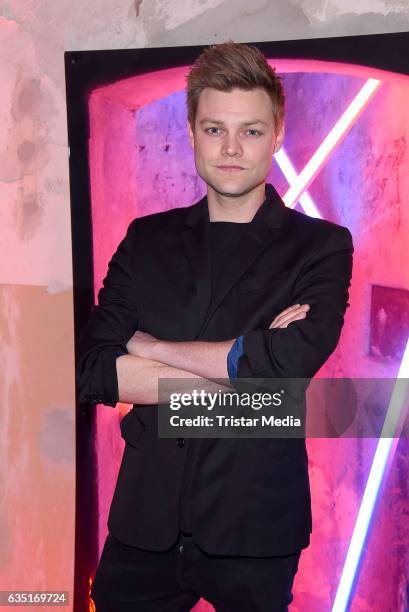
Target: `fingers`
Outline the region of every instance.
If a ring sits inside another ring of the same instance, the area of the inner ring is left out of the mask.
[[[299,305],[301,304],[296,304],[280,312],[272,322],[268,328],[285,328],[293,321],[300,320],[306,318],[308,310],[311,308],[308,304]]]
[[[305,319],[307,315],[306,311],[302,312],[300,312],[287,317],[278,324],[277,324],[273,327],[286,328],[292,322],[299,320]]]
[[[284,315],[284,311],[277,316],[270,325],[269,328],[286,328],[290,323],[294,321],[299,320],[306,318],[309,307],[308,305],[303,305],[293,309],[289,313],[287,310]]]

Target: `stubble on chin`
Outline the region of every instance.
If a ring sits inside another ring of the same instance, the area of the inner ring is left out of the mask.
[[[264,181],[260,181],[259,183],[252,184],[244,188],[236,190],[225,190],[220,186],[217,185],[213,182],[207,178],[201,177],[206,183],[210,187],[219,195],[226,197],[235,198],[241,197],[249,193],[260,185]]]

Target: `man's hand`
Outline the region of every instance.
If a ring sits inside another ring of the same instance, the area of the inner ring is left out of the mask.
[[[296,304],[289,307],[282,311],[272,322],[269,327],[269,329],[274,328],[285,328],[293,321],[300,320],[306,318],[307,312],[311,307],[307,304],[299,305],[301,304]]]

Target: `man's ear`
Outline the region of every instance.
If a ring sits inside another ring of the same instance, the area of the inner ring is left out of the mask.
[[[187,127],[189,140],[192,148],[194,148],[194,133],[192,129],[192,127],[189,120],[187,122]]]
[[[284,121],[283,121],[280,126],[277,133],[276,138],[274,149],[274,154],[280,149],[284,139],[285,133],[285,128]]]

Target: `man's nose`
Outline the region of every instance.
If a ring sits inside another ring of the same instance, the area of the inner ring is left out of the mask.
[[[242,155],[242,148],[238,138],[232,134],[228,134],[224,140],[223,145],[223,155],[233,156]]]

